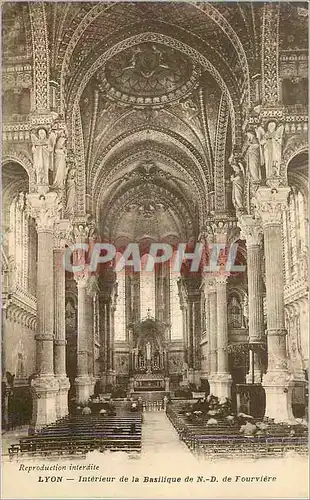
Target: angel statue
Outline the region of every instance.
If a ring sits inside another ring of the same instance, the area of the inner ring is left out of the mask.
[[[39,128],[37,133],[32,132],[31,135],[33,158],[33,162],[36,173],[37,185],[40,186],[48,186],[49,182],[50,156],[50,152],[53,145],[52,146],[53,137],[49,137],[45,128]]]
[[[67,172],[66,161],[67,150],[66,149],[66,143],[67,139],[66,134],[63,129],[56,140],[55,145],[53,162],[54,172],[54,181],[52,187],[54,189],[59,190],[63,189],[66,176]]]
[[[250,177],[251,181],[255,183],[260,183],[261,179],[261,162],[260,145],[259,141],[254,132],[248,131],[246,133],[247,139],[243,149],[243,153],[245,154],[248,170]]]
[[[243,166],[241,162],[237,162],[233,156],[230,156],[229,162],[235,174],[231,176],[232,186],[232,201],[234,206],[237,210],[241,210],[244,208],[244,204],[243,200],[244,196],[244,183],[245,175]]]
[[[262,148],[262,155],[261,164],[265,164],[266,172],[266,178],[278,177],[280,172],[280,168],[282,152],[282,141],[284,128],[283,123],[277,127],[276,121],[269,121],[266,133],[262,126],[257,128],[257,131],[256,131],[259,142]]]

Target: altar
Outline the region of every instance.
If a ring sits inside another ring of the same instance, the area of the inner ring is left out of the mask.
[[[164,339],[164,325],[152,318],[148,315],[143,321],[135,326],[134,331],[135,345],[131,352],[131,371],[130,388],[132,392],[144,392],[169,391],[168,362],[168,353],[167,346]]]
[[[164,375],[158,375],[154,373],[148,374],[135,374],[132,380],[132,387],[134,391],[166,391],[166,381]]]

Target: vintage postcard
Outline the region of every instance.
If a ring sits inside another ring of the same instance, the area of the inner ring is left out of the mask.
[[[6,1],[1,8],[2,38],[2,360],[2,471],[1,494],[2,499],[95,498],[308,499],[308,342],[308,4],[304,2],[87,1]]]

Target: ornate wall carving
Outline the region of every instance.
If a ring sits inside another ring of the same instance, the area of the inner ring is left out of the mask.
[[[49,109],[49,63],[48,40],[46,21],[45,6],[43,2],[30,2],[29,6],[33,47],[33,56],[34,64],[33,68],[34,74],[34,83],[33,87],[34,93],[34,106],[36,111],[45,111]]]
[[[263,104],[274,106],[279,102],[280,96],[279,73],[279,12],[280,6],[276,3],[266,3],[264,6],[263,29],[262,40],[262,76]]]

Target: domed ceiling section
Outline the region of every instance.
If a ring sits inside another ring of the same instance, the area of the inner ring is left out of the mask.
[[[186,56],[178,51],[160,44],[150,43],[143,43],[125,50],[111,58],[106,64],[104,68],[96,74],[99,81],[99,87],[109,99],[120,101],[125,104],[132,104],[138,106],[166,104],[184,97],[190,93],[197,84],[201,71],[198,65],[194,63]]]
[[[165,169],[160,167],[152,159],[137,162],[133,161],[134,167],[128,167],[111,190],[104,190],[104,194],[98,203],[99,215],[97,219],[101,221],[101,233],[105,239],[121,246],[127,242],[140,242],[165,241],[173,244],[180,240],[186,241],[197,234],[198,209],[192,201],[191,190],[181,179],[177,179]]]

